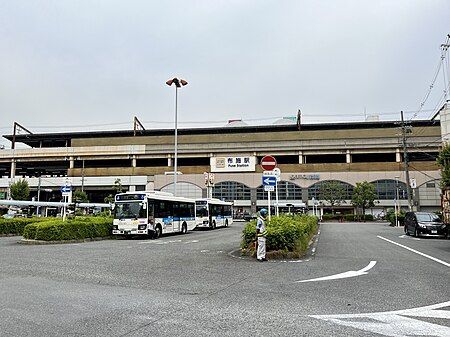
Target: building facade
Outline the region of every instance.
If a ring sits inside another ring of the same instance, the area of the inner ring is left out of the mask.
[[[182,129],[178,131],[178,173],[177,194],[189,197],[206,197],[209,191],[205,183],[205,172],[210,181],[212,196],[234,202],[236,211],[251,213],[268,204],[268,197],[262,186],[262,170],[259,163],[263,156],[270,155],[275,157],[282,174],[278,187],[280,204],[286,205],[303,203],[310,208],[315,202],[322,211],[329,211],[328,203],[320,198],[320,186],[327,181],[338,181],[348,194],[346,202],[337,207],[339,212],[354,212],[350,200],[353,189],[358,182],[367,181],[375,184],[377,195],[376,205],[371,211],[374,215],[393,207],[396,198],[403,207],[407,207],[406,186],[401,139],[401,131],[397,122],[376,122],[321,124],[281,124],[262,126],[238,126],[234,127]],[[58,189],[68,181],[77,189],[85,190],[92,201],[103,202],[104,197],[114,192],[112,187],[118,178],[124,189],[132,191],[153,190],[173,191],[174,130],[143,130],[136,133],[132,131],[105,131],[9,135],[3,136],[9,140],[25,144],[29,148],[0,150],[0,192],[6,193],[10,184],[21,177],[27,177],[35,196],[39,188],[41,200],[58,200],[61,195]],[[413,182],[413,203],[417,209],[433,211],[440,209],[439,169],[435,161],[442,142],[441,126],[439,121],[411,121],[407,139],[410,167],[410,177]]]

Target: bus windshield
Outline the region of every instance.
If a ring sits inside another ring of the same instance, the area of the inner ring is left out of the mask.
[[[115,206],[115,210],[114,214],[116,219],[130,219],[145,218],[147,217],[146,213],[146,209],[144,209],[143,204],[144,203],[138,202],[128,202],[124,203],[120,202],[122,203],[116,203]]]
[[[196,204],[196,216],[199,217],[207,217],[208,215],[208,210],[206,202],[205,204]]]

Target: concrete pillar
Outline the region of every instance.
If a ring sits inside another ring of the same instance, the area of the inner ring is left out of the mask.
[[[397,163],[402,162],[401,157],[401,153],[399,148],[397,148],[396,151],[396,161]]]
[[[11,165],[10,178],[15,178],[16,167],[16,163],[14,159],[11,161]]]
[[[308,188],[302,187],[302,202],[303,202],[307,205],[308,205],[308,201],[309,197],[308,192]]]
[[[74,157],[71,156],[69,159],[69,168],[72,169],[73,169],[75,165],[74,164]]]
[[[171,167],[172,165],[172,158],[170,157],[168,157],[168,165],[166,166]]]
[[[131,160],[131,164],[134,169],[137,165],[136,156],[133,156]]]
[[[252,213],[256,212],[257,208],[256,206],[257,196],[257,190],[256,188],[252,188],[250,189],[251,195],[251,211]]]
[[[131,192],[135,192],[136,190],[136,186],[134,185],[130,185],[129,188],[130,193]]]
[[[441,109],[439,114],[440,116],[441,134],[443,144],[444,143],[449,143],[450,141],[450,101],[447,101],[443,108]]]
[[[304,162],[303,152],[301,151],[299,151],[299,164],[303,164]]]
[[[350,150],[347,150],[346,153],[346,163],[351,163],[351,161],[352,163],[351,158],[352,160]]]

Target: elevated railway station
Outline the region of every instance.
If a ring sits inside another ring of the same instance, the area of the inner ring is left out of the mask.
[[[234,202],[236,211],[251,213],[267,204],[267,195],[263,190],[259,162],[264,155],[274,156],[282,173],[279,188],[280,201],[285,205],[299,203],[312,207],[313,200],[319,201],[318,207],[326,211],[328,206],[320,197],[320,185],[327,181],[338,181],[347,191],[347,201],[338,207],[340,212],[354,212],[350,200],[353,189],[357,182],[368,181],[375,185],[378,199],[375,208],[371,210],[375,215],[393,207],[397,193],[403,207],[407,207],[406,187],[400,126],[398,122],[386,121],[310,124],[297,124],[288,120],[271,125],[260,126],[232,125],[219,128],[194,128],[178,130],[178,172],[177,195],[200,198],[208,195],[204,176],[205,172],[213,174],[212,197]],[[59,187],[68,179],[74,188],[86,190],[92,202],[104,202],[105,196],[112,193],[114,183],[118,178],[124,189],[131,191],[158,190],[173,191],[174,129],[145,130],[95,131],[5,135],[7,139],[27,148],[0,149],[0,191],[5,195],[10,184],[18,178],[26,177],[35,195],[39,185],[41,192],[41,199],[56,200],[60,198]],[[440,204],[439,169],[435,161],[442,142],[441,122],[437,120],[415,120],[410,122],[408,137],[408,149],[410,165],[410,178],[414,180],[413,203],[418,209],[430,211],[437,210]]]

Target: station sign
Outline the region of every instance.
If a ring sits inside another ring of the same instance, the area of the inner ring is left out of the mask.
[[[224,156],[222,157],[211,157],[210,160],[211,172],[256,172],[256,156]]]
[[[267,155],[269,156],[264,156],[261,160],[260,164],[263,170],[270,171],[276,168],[277,164],[276,159],[272,156]]]

